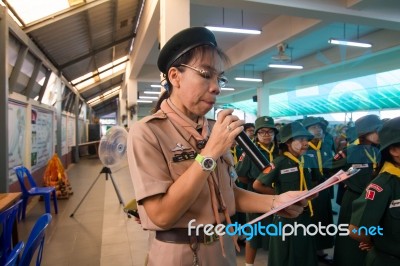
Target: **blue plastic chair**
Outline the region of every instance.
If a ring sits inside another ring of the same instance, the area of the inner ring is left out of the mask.
[[[5,266],[13,266],[17,265],[17,262],[19,255],[21,252],[24,246],[24,244],[21,240],[21,242],[18,242],[16,246],[13,248],[11,252],[7,258],[7,260],[4,265]]]
[[[17,202],[7,209],[0,213],[0,224],[2,229],[0,239],[0,265],[4,264],[6,260],[8,255],[11,253],[12,247],[12,235],[13,229],[17,215],[21,206],[21,204],[22,200],[17,201]]]
[[[46,213],[51,213],[50,208],[50,204],[51,196],[53,199],[54,207],[56,215],[58,212],[56,192],[54,187],[37,187],[37,186],[31,174],[27,168],[23,166],[19,166],[14,168],[15,173],[16,172],[23,196],[22,197],[23,200],[22,205],[22,219],[26,219],[25,218],[26,209],[29,197],[34,196],[43,196],[44,201],[45,203],[45,207]],[[26,175],[30,185],[30,190],[25,186],[24,177]]]
[[[39,266],[41,263],[43,251],[45,236],[45,232],[53,217],[47,213],[39,217],[35,224],[30,233],[24,249],[20,259],[19,266],[24,266],[29,265],[37,249],[38,249],[36,261],[36,265]]]

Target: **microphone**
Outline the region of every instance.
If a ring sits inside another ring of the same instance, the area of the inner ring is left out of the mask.
[[[247,157],[248,155],[255,165],[264,173],[268,173],[271,169],[271,166],[269,161],[268,160],[261,152],[257,147],[250,139],[244,131],[242,131],[235,139],[240,147],[241,147],[246,154]]]

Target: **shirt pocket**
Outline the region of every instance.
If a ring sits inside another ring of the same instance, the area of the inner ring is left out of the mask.
[[[194,160],[186,160],[178,162],[170,161],[169,164],[169,168],[171,173],[171,177],[172,177],[174,181],[176,180],[193,164]]]
[[[389,231],[398,236],[400,235],[400,207],[393,207],[388,209],[389,214],[390,218],[390,228],[386,229],[387,233]]]

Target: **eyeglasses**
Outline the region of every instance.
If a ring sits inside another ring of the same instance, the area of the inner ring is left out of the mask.
[[[223,75],[217,75],[217,73],[216,71],[210,71],[202,69],[197,68],[189,65],[184,64],[180,64],[180,66],[186,67],[191,69],[195,71],[200,74],[200,76],[207,80],[208,80],[212,79],[216,74],[217,76],[216,79],[217,77],[218,86],[221,88],[225,87],[228,82],[228,79]]]
[[[275,135],[275,131],[274,130],[264,131],[261,130],[256,133],[260,135],[260,136],[264,136],[268,135],[269,136],[273,136]]]

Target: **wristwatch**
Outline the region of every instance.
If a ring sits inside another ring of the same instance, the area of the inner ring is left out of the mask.
[[[216,167],[216,162],[213,158],[209,157],[202,156],[201,154],[197,154],[197,155],[195,158],[195,159],[201,166],[204,172],[205,171],[213,171]]]

